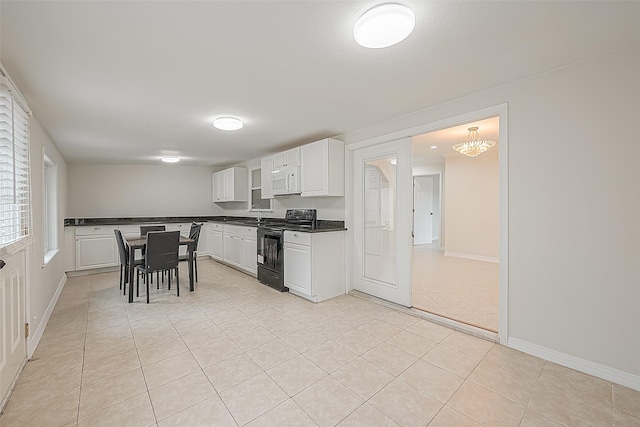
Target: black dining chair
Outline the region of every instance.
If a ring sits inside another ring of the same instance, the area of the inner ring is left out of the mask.
[[[146,236],[148,232],[153,231],[165,231],[166,229],[165,225],[150,225],[146,226],[142,225],[144,226],[140,226],[140,233],[141,237],[142,237]]]
[[[195,277],[195,282],[199,281],[198,280],[197,265],[197,250],[201,229],[203,224],[199,223],[193,222],[190,228],[189,238],[194,240],[193,261]],[[189,260],[189,255],[188,253],[184,255],[180,255],[179,260],[181,262]]]
[[[147,303],[149,303],[149,289],[150,275],[155,272],[175,270],[176,274],[176,284],[177,296],[179,296],[179,279],[178,266],[179,262],[178,255],[180,236],[180,231],[153,231],[147,233],[146,251],[143,264],[135,267],[146,276],[146,281]],[[171,273],[168,276],[168,289],[171,289]],[[137,286],[139,283],[139,277],[136,278]]]
[[[164,225],[141,225],[140,228],[140,236],[143,237],[147,236],[148,232],[153,231],[166,231],[166,226]],[[158,288],[159,290],[159,284],[160,272],[157,273]],[[145,254],[145,249],[143,248],[142,253],[143,258]],[[151,277],[151,284],[153,281],[153,277]],[[163,279],[164,277],[164,271],[163,273]]]
[[[119,255],[120,259],[120,289],[124,289],[122,294],[126,294],[126,286],[129,282],[129,248],[124,242],[121,231],[116,228],[114,231],[118,248]],[[134,261],[134,266],[143,264],[143,259],[138,259]]]

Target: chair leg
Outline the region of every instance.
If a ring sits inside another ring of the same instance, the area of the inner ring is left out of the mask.
[[[119,289],[122,289],[123,283],[123,266],[124,265],[120,264],[120,268],[119,285]]]
[[[179,287],[179,271],[177,266],[176,268],[176,286],[177,294],[178,298],[180,296]]]
[[[171,276],[169,273],[168,280],[168,290],[172,289],[171,288]]]
[[[149,284],[149,280],[147,280],[146,283],[146,301],[148,305],[150,296],[149,298],[150,291]]]
[[[139,297],[139,280],[140,276],[138,273],[136,276],[136,297]]]
[[[197,257],[195,256],[194,255],[193,262],[195,273],[195,282],[198,282],[198,276],[197,261]]]
[[[124,274],[123,291],[123,295],[126,295],[127,288],[127,284],[128,284],[130,279],[129,276],[129,267],[128,263],[123,266],[124,268]]]

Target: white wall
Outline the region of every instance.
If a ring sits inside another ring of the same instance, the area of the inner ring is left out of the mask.
[[[636,126],[640,112],[640,45],[636,45],[520,81],[451,101],[338,137],[348,144],[382,136],[508,102],[509,160],[509,225],[509,342],[521,342],[555,355],[566,355],[572,363],[582,359],[589,366],[599,366],[624,374],[640,388],[640,341],[637,330],[640,320],[640,190],[640,169],[637,164],[640,154]]]
[[[445,233],[447,237],[445,244],[445,255],[454,254],[461,256],[481,257],[499,259],[499,150],[495,148],[473,158],[461,155],[446,157],[445,162],[446,178],[444,188],[444,195],[445,215],[444,219]]]
[[[299,194],[286,197],[275,197],[272,202],[273,211],[261,213],[262,217],[267,217],[284,218],[287,209],[295,209],[312,208],[317,209],[318,219],[325,220],[335,220],[344,221],[345,217],[345,204],[344,197],[301,197]],[[236,216],[257,216],[257,212],[249,212],[250,202],[227,202],[216,204],[224,211],[223,215]],[[247,167],[248,170],[260,168],[260,158],[241,163],[233,166]]]
[[[223,210],[212,202],[212,173],[215,169],[204,166],[162,165],[109,165],[69,164],[69,200],[67,217],[130,217],[153,216],[202,216],[221,215]]]
[[[54,297],[57,289],[65,280],[64,258],[64,228],[63,224],[66,213],[67,201],[67,165],[55,146],[40,125],[36,118],[32,117],[30,121],[31,179],[33,227],[33,242],[29,251],[29,271],[30,291],[29,295],[30,313],[29,321],[31,334],[30,339],[35,338],[45,325],[41,323]],[[58,246],[60,250],[47,265],[43,265],[44,247],[43,190],[43,158],[42,154],[43,148],[46,154],[57,166],[57,178],[58,196],[57,200]]]
[[[257,212],[249,212],[249,202],[234,202],[212,203],[212,173],[220,169],[203,166],[161,165],[109,165],[69,164],[69,198],[67,218],[111,217],[172,216],[211,216],[218,215],[241,216],[257,216]],[[318,218],[325,220],[344,220],[344,197],[321,197],[309,198],[296,195],[287,197],[279,197],[273,200],[273,212],[262,212],[262,217],[271,217],[284,218],[287,209],[306,208],[314,208],[318,210]],[[260,158],[236,165],[251,169],[260,168]]]
[[[440,249],[444,249],[445,240],[445,235],[443,217],[445,212],[444,203],[444,196],[441,197],[440,190],[447,178],[444,176],[445,166],[444,159],[442,162],[434,163],[426,163],[414,162],[412,166],[412,173],[414,177],[419,176],[431,176],[434,178],[433,197],[433,208],[434,212],[433,221],[433,227],[432,236],[434,240],[439,239]],[[442,184],[440,181],[442,178]]]

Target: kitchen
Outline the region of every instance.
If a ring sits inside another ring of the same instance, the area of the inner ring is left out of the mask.
[[[609,396],[636,396],[627,390],[639,390],[638,341],[629,338],[627,325],[637,323],[637,240],[631,240],[636,228],[637,194],[627,183],[640,180],[633,160],[640,156],[631,125],[637,112],[638,37],[636,4],[629,2],[498,4],[479,2],[459,8],[446,2],[412,2],[421,23],[432,12],[437,30],[456,33],[438,38],[421,24],[391,60],[375,60],[384,50],[353,51],[352,29],[357,17],[372,5],[363,3],[310,2],[283,4],[224,2],[212,14],[210,2],[197,2],[189,15],[168,1],[149,14],[142,3],[96,3],[82,11],[70,3],[2,2],[2,63],[34,111],[30,121],[33,237],[19,253],[26,270],[20,277],[27,285],[23,300],[30,329],[25,354],[34,354],[59,297],[73,290],[80,277],[67,277],[66,272],[75,261],[74,240],[65,235],[64,219],[164,217],[258,217],[247,202],[212,202],[212,174],[233,166],[262,171],[262,158],[327,138],[345,141],[345,196],[273,198],[271,212],[262,216],[283,219],[288,209],[316,209],[318,220],[345,221],[345,285],[350,291],[354,256],[353,153],[361,147],[410,136],[428,124],[431,130],[453,125],[450,118],[508,103],[508,157],[508,198],[502,199],[508,215],[508,260],[508,315],[507,328],[501,330],[504,345],[615,383],[608,384]],[[245,117],[245,129],[225,134],[211,127],[212,118],[229,114]],[[588,224],[608,224],[597,245],[607,251],[596,251]],[[157,38],[136,43],[141,23],[147,21]],[[192,27],[220,32],[214,35],[182,39],[169,30],[188,36]],[[184,160],[176,165],[160,165],[160,156],[179,156]],[[605,195],[604,205],[593,210],[593,193]],[[52,126],[62,117],[74,118],[75,126]],[[58,215],[53,234],[43,212]],[[549,362],[540,376],[541,386],[554,371]],[[456,392],[461,400],[475,390],[470,384]],[[394,379],[390,392],[401,395],[403,383]],[[457,405],[455,409],[486,425],[478,416]],[[186,105],[182,102],[191,94],[204,95]],[[639,417],[614,407],[616,416]],[[335,390],[335,383],[327,379],[323,390]],[[242,25],[233,24],[238,16],[248,16]],[[211,105],[221,101],[232,111]],[[272,291],[262,285],[253,292]],[[478,73],[478,61],[488,66]],[[360,311],[351,324],[366,315]],[[236,49],[224,44],[233,39]]]
[[[309,263],[309,271],[300,273],[304,278],[305,284],[290,283],[301,295],[317,302],[346,293],[345,270],[345,229],[343,220],[318,217],[318,209],[286,208],[286,215],[276,216],[281,209],[252,210],[257,197],[286,205],[289,200],[301,199],[295,202],[304,206],[313,205],[325,198],[344,199],[344,144],[336,139],[325,139],[276,154],[258,159],[262,172],[259,178],[262,184],[253,182],[259,176],[247,167],[257,161],[211,173],[203,187],[194,183],[190,186],[211,195],[211,201],[224,210],[222,215],[199,216],[185,215],[181,219],[178,212],[156,218],[146,216],[126,217],[95,215],[91,211],[65,219],[66,270],[70,275],[102,272],[119,265],[113,229],[121,224],[123,235],[135,234],[137,226],[142,223],[169,223],[167,230],[178,227],[187,237],[190,220],[205,222],[198,249],[198,256],[207,256],[240,269],[266,283],[284,291],[290,287],[285,286],[285,270],[293,276],[298,262],[286,262],[287,253],[295,257],[295,240],[286,247],[284,230],[298,231],[288,239],[304,238],[308,247],[312,239],[307,233],[313,233],[317,248],[312,253],[333,269],[316,268],[316,275],[312,278]],[[99,183],[109,183],[104,192],[113,190],[114,181],[96,173],[96,168],[91,167],[88,176],[75,176],[73,165],[70,169],[71,184],[70,205],[74,206],[75,199],[104,213],[109,211],[96,205],[89,194],[74,191],[74,183],[79,183],[94,194]],[[259,270],[266,264],[263,231],[268,226],[272,231],[276,224],[280,226],[275,250],[279,268]],[[177,165],[166,166],[162,174],[166,183],[160,184],[156,177],[151,178],[156,186],[160,185],[169,194],[184,194],[183,188],[171,188],[182,168]],[[331,288],[330,292],[311,293],[311,282],[326,282]],[[289,218],[289,214],[307,212],[310,216],[305,219]],[[290,177],[279,178],[278,171],[288,167]],[[331,271],[335,274],[327,281],[322,278],[322,271]],[[118,210],[116,197],[108,199],[111,209]],[[173,206],[188,206],[189,200],[171,202]],[[227,205],[240,206],[239,212],[226,210]],[[328,211],[320,208],[320,215],[331,215]],[[201,199],[203,193],[194,193],[195,199]],[[329,247],[318,253],[323,245]],[[260,219],[263,224],[256,224],[256,219]],[[282,227],[285,219],[288,227]],[[150,207],[140,200],[142,206]],[[98,189],[98,194],[106,194]],[[80,206],[78,213],[83,213]]]

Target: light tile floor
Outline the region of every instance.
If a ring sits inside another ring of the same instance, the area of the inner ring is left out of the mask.
[[[118,291],[116,273],[69,278],[33,358],[29,361],[0,421],[1,427],[24,426],[335,426],[636,426],[640,425],[640,393],[509,349],[349,295],[318,304],[269,289],[252,278],[213,261],[200,261],[200,281],[195,292],[189,293],[183,283],[181,297],[165,290],[152,290],[152,304],[146,305],[143,296],[128,305]]]
[[[412,271],[412,303],[415,308],[479,327],[487,330],[498,332],[499,285],[499,265],[496,263],[445,256],[443,251],[430,245],[413,246]]]

